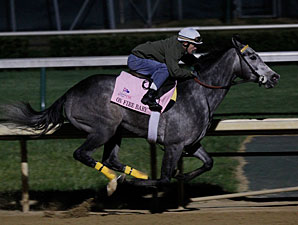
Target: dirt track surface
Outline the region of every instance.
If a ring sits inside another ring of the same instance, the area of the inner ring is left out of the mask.
[[[125,225],[154,225],[158,224],[169,225],[181,224],[185,225],[192,224],[221,225],[225,224],[230,225],[238,225],[242,224],[257,225],[262,225],[266,224],[275,225],[296,225],[298,220],[298,202],[253,202],[241,201],[224,200],[220,201],[213,201],[202,203],[190,203],[186,209],[173,209],[163,213],[153,214],[146,210],[107,210],[103,212],[86,212],[82,214],[79,208],[74,209],[70,211],[44,211],[24,213],[17,211],[0,211],[0,225],[63,225],[67,224],[76,225],[82,224],[87,225],[101,224],[110,225],[118,224]]]

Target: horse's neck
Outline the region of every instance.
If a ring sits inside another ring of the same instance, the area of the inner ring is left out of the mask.
[[[234,49],[230,49],[218,60],[211,67],[200,74],[201,81],[209,85],[218,86],[227,86],[231,83],[232,79],[238,68],[239,59],[235,50]],[[195,87],[193,88],[198,96],[204,94],[208,103],[208,107],[210,108],[211,114],[217,108],[227,93],[230,88],[222,89],[211,89],[203,87],[199,88],[199,89]]]
[[[239,59],[237,54],[235,50],[231,49],[224,53],[222,57],[217,60],[210,68],[205,70],[200,76],[203,82],[215,86],[228,86],[231,82],[232,78],[236,71]]]

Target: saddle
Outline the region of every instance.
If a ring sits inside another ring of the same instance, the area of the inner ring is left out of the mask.
[[[152,80],[146,76],[135,72],[129,72],[122,71],[116,79],[115,85],[111,101],[112,102],[127,108],[143,113],[150,115],[151,112],[148,106],[141,103],[141,100],[145,93],[146,93],[152,82]],[[159,90],[157,97],[159,103],[163,108],[161,112],[164,112],[169,109],[170,106],[172,106],[176,99],[176,81],[169,78]]]
[[[176,81],[174,82],[169,79],[160,89],[158,93],[159,104],[162,106],[161,112],[151,111],[148,106],[141,103],[141,99],[147,91],[151,84],[153,80],[145,76],[134,72],[128,73],[123,70],[116,79],[114,90],[112,95],[111,102],[112,102],[126,108],[145,114],[150,115],[148,129],[148,134],[147,139],[149,143],[156,143],[158,131],[158,126],[159,122],[160,114],[168,110],[173,106],[176,99],[177,94],[176,89]]]

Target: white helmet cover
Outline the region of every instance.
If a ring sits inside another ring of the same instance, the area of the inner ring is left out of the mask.
[[[178,41],[187,42],[192,43],[196,45],[201,44],[203,43],[200,35],[198,31],[191,27],[187,27],[182,29],[181,29],[179,33],[178,34]]]

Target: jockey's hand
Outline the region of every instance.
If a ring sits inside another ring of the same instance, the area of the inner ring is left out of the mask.
[[[191,74],[192,74],[194,78],[198,77],[198,75],[197,71],[193,70],[192,72],[191,70]]]

